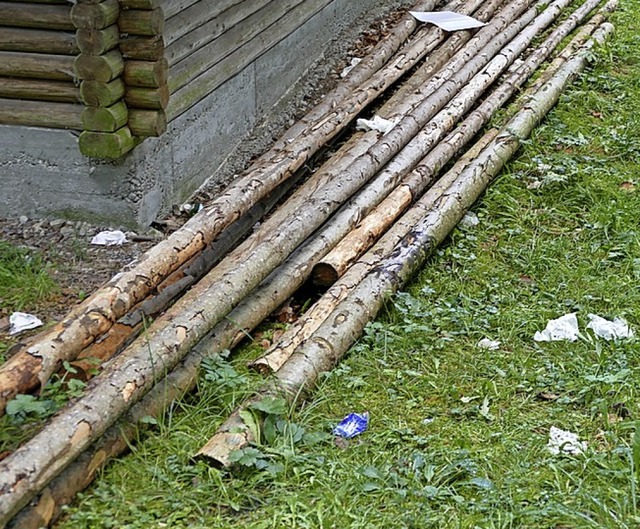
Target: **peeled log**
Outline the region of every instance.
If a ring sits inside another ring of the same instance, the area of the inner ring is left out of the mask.
[[[424,190],[430,181],[436,162],[429,159],[426,164],[422,161],[420,170],[409,177],[386,198],[347,236],[320,262],[314,267],[313,282],[320,286],[331,286],[355,260],[367,250]],[[442,123],[442,130],[450,129],[449,124],[469,109],[482,92],[497,79],[507,64],[512,64],[516,58],[529,44],[538,32],[555,18],[570,1],[561,1],[553,4],[505,48],[481,73],[462,89],[459,93],[430,124],[430,129],[423,129],[412,142],[423,149],[425,144],[437,144],[441,138],[441,133],[434,133],[437,123]],[[532,54],[484,101],[481,114],[485,123],[518,89],[586,15],[599,4],[599,0],[589,0],[553,32],[536,51]]]
[[[132,263],[130,270],[118,275],[72,311],[69,316],[48,331],[37,343],[19,352],[0,368],[0,413],[4,412],[6,402],[19,393],[29,392],[39,384],[44,384],[64,360],[71,360],[97,337],[105,332],[136,303],[143,299],[167,276],[208,244],[228,225],[248,211],[256,202],[269,193],[301,166],[324,144],[346,126],[346,121],[334,128],[321,128],[325,115],[313,110],[308,115],[312,117],[305,123],[305,143],[298,148],[290,147],[284,151],[276,145],[255,163],[247,175],[239,179],[206,209],[195,216],[179,230]],[[356,70],[320,103],[319,108],[349,107],[348,99],[354,82],[374,73],[379,64],[378,59],[365,58],[362,67]]]
[[[588,51],[584,50],[576,56],[533,96],[483,152],[462,173],[444,193],[430,211],[417,222],[392,253],[376,266],[338,306],[310,338],[303,343],[275,375],[275,380],[267,383],[245,404],[250,405],[266,396],[279,395],[293,402],[303,393],[312,389],[319,375],[332,369],[335,365],[359,337],[367,323],[374,318],[386,299],[411,277],[424,263],[430,252],[444,239],[507,161],[516,153],[522,141],[528,137],[533,129],[555,104],[566,86],[586,65]],[[229,457],[232,452],[247,446],[253,441],[249,428],[240,420],[237,409],[219,429],[217,433],[196,455],[228,467],[231,463]],[[605,23],[593,38],[601,42],[614,27]]]

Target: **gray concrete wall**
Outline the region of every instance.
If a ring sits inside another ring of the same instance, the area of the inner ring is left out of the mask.
[[[130,153],[114,163],[82,157],[77,147],[77,134],[66,131],[0,125],[0,217],[16,215],[77,217],[113,225],[146,227],[173,204],[184,202],[207,178],[223,179],[220,168],[229,155],[255,125],[322,53],[325,45],[338,32],[364,12],[385,4],[384,0],[335,0],[305,24],[169,125],[167,132],[162,137],[147,139]]]

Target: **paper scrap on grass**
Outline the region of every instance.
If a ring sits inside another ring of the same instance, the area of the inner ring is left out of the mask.
[[[594,314],[588,314],[590,321],[587,325],[587,329],[592,329],[596,336],[600,337],[607,341],[630,338],[634,336],[633,332],[629,327],[627,322],[621,318],[615,318],[613,322]]]
[[[357,119],[356,124],[357,130],[362,130],[367,131],[371,130],[383,133],[383,135],[388,133],[397,123],[395,120],[388,120],[380,117],[376,115],[372,120],[362,119]]]
[[[429,23],[433,24],[446,31],[453,31],[477,28],[487,25],[486,24],[472,17],[450,11],[424,12],[420,12],[410,11],[410,14],[420,22]]]
[[[31,314],[20,312],[14,312],[9,319],[10,325],[9,334],[12,335],[17,334],[21,332],[39,327],[43,325],[42,321],[37,317]]]
[[[352,58],[349,65],[343,69],[340,75],[341,78],[345,78],[362,60],[363,59],[355,57],[353,58]]]
[[[127,242],[126,236],[123,232],[119,230],[113,231],[103,231],[95,235],[91,240],[91,244],[96,245],[108,246],[117,245],[121,245]]]
[[[501,342],[496,340],[491,340],[487,338],[483,338],[477,343],[477,347],[484,349],[491,350],[497,350],[501,344]]]
[[[460,226],[464,228],[471,228],[475,227],[479,225],[480,221],[478,217],[474,212],[468,211],[463,217],[460,221]]]
[[[587,449],[587,443],[584,441],[579,441],[579,436],[572,432],[563,430],[552,426],[549,433],[549,440],[547,446],[548,450],[553,454],[558,456],[561,452],[574,455],[581,454]]]
[[[363,433],[368,428],[369,415],[368,411],[361,414],[355,413],[351,413],[344,418],[333,430],[334,435],[349,439]]]
[[[573,342],[577,340],[579,335],[578,321],[575,313],[571,313],[549,321],[546,327],[543,331],[539,331],[534,334],[534,341],[541,342],[560,341],[564,340]]]

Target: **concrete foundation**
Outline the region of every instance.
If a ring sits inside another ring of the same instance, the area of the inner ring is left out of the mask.
[[[228,157],[258,122],[271,112],[274,105],[322,54],[324,46],[340,31],[365,12],[377,17],[385,7],[385,0],[335,0],[298,29],[188,111],[169,124],[167,132],[159,138],[147,139],[126,156],[115,162],[89,159],[80,154],[77,144],[77,133],[66,131],[0,125],[0,217],[26,215],[30,217],[56,216],[78,218],[110,225],[145,227],[174,204],[183,202],[208,179],[224,179],[221,168]]]

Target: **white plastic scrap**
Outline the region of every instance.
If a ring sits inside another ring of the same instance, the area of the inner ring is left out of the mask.
[[[341,78],[345,78],[362,60],[363,59],[355,57],[351,59],[350,64],[349,66],[345,67],[342,71],[340,75]]]
[[[600,337],[607,341],[630,338],[634,335],[633,331],[629,328],[628,324],[623,318],[616,318],[612,321],[607,320],[597,315],[592,314],[588,314],[590,321],[587,325],[587,328],[592,329],[596,336]]]
[[[43,325],[42,321],[34,315],[21,312],[15,312],[9,317],[10,327],[9,334],[12,335],[17,334],[21,332],[39,327]]]
[[[460,226],[467,228],[471,228],[475,227],[479,225],[480,221],[478,217],[474,212],[468,211],[460,221]]]
[[[579,335],[578,321],[575,313],[571,313],[549,321],[545,329],[541,332],[539,331],[535,333],[534,340],[538,342],[545,342],[566,340],[573,342],[577,340]]]
[[[103,231],[95,235],[91,240],[91,244],[96,245],[108,246],[117,245],[121,245],[127,242],[126,236],[123,232],[119,230],[113,231]]]
[[[410,14],[419,21],[433,24],[446,31],[453,31],[470,29],[482,27],[486,24],[472,17],[450,11],[426,12],[418,12],[410,11]]]
[[[496,340],[491,340],[487,338],[483,338],[477,343],[477,347],[488,350],[497,350],[501,344],[501,342]]]
[[[553,454],[558,456],[561,452],[574,455],[581,454],[587,449],[587,443],[584,441],[579,441],[579,436],[575,433],[563,430],[552,426],[549,433],[549,440],[547,446],[548,450]]]
[[[388,120],[380,117],[376,115],[372,120],[362,119],[357,119],[356,126],[357,130],[362,130],[367,131],[372,130],[386,134],[395,126],[397,122],[393,120]]]

